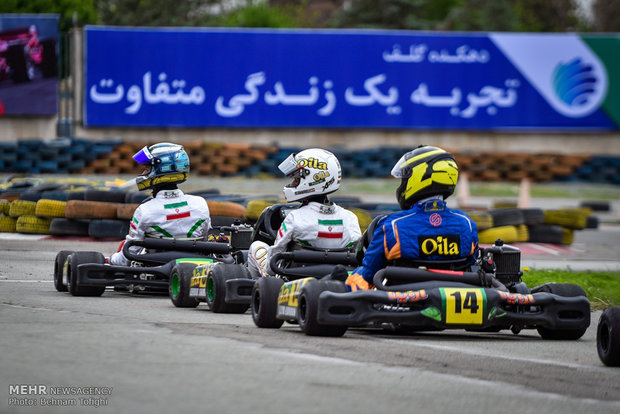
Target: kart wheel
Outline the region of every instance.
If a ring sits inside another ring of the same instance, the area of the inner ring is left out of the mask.
[[[61,292],[65,292],[68,290],[66,285],[63,280],[63,276],[65,272],[67,258],[73,253],[72,251],[62,250],[56,256],[54,266],[54,285],[57,291]]]
[[[243,265],[235,264],[219,264],[212,267],[208,272],[206,286],[206,301],[211,310],[216,313],[244,313],[248,308],[249,304],[229,304],[225,302],[226,288],[226,281],[232,279],[243,278],[247,278],[248,276]]]
[[[197,265],[190,263],[178,263],[173,268],[171,272],[169,284],[169,296],[172,302],[176,307],[185,308],[196,308],[199,304],[199,300],[189,296],[191,278],[193,274],[193,270]]]
[[[251,307],[253,320],[256,326],[260,328],[273,328],[277,329],[281,327],[284,321],[276,318],[278,296],[281,288],[284,282],[281,278],[267,276],[258,278],[252,289],[252,298]]]
[[[78,269],[78,265],[85,263],[97,263],[101,264],[105,263],[105,257],[99,252],[87,252],[73,252],[69,257],[67,269],[69,282],[67,287],[69,292],[74,296],[101,296],[105,290],[105,286],[79,286]]]
[[[324,291],[330,291],[340,293],[346,292],[345,284],[337,281],[325,281],[311,280],[304,285],[300,293],[298,305],[299,319],[299,325],[301,329],[306,335],[317,336],[339,337],[344,335],[348,327],[346,326],[322,325],[318,323],[317,318],[319,296]]]
[[[585,292],[579,285],[571,284],[563,284],[549,283],[532,289],[532,293],[539,292],[546,292],[560,296],[567,297],[571,297],[586,296]],[[543,339],[550,340],[576,340],[582,337],[585,333],[588,327],[587,325],[577,329],[564,329],[556,330],[543,327],[537,327],[537,331]]]
[[[620,366],[620,307],[611,307],[604,310],[599,320],[597,331],[597,349],[599,357],[605,365],[615,367]]]

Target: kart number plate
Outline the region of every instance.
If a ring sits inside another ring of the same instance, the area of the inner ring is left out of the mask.
[[[445,323],[449,325],[482,325],[486,306],[486,295],[484,289],[470,288],[440,288],[442,297],[443,311],[445,318]]]

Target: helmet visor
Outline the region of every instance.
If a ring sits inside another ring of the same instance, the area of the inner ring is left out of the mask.
[[[299,170],[299,166],[297,160],[296,162],[295,155],[297,154],[290,154],[278,167],[278,168],[284,175],[288,176],[293,173]]]
[[[133,158],[137,163],[141,164],[150,163],[150,162],[153,158],[153,156],[149,150],[147,146],[145,146],[138,152],[133,156]]]
[[[391,175],[396,178],[409,177],[411,173],[412,169],[411,165],[420,160],[426,158],[431,158],[436,156],[440,154],[446,154],[446,151],[436,148],[430,151],[424,152],[414,155],[416,150],[408,152],[402,156],[394,166],[391,171]]]

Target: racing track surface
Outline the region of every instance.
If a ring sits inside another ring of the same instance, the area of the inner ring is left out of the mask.
[[[592,313],[592,326],[579,341],[543,341],[535,331],[493,334],[450,331],[403,336],[386,331],[349,330],[343,338],[320,338],[303,336],[296,326],[286,324],[279,330],[257,329],[248,313],[241,315],[212,314],[202,303],[197,309],[176,309],[166,296],[131,295],[107,290],[101,298],[79,298],[55,291],[52,283],[53,261],[58,250],[93,250],[108,253],[116,249],[117,242],[57,241],[22,237],[18,240],[0,240],[0,413],[204,412],[209,413],[371,413],[402,412],[479,413],[490,412],[553,413],[620,413],[620,369],[605,367],[596,354],[595,329],[600,312]],[[107,387],[86,390],[87,395],[49,395],[51,387]],[[48,395],[14,395],[17,384],[43,385]],[[16,406],[16,400],[38,404],[31,407]],[[60,403],[76,405],[64,408]]]

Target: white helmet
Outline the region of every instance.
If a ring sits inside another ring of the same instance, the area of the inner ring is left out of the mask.
[[[285,186],[283,190],[285,198],[288,202],[297,201],[313,196],[330,194],[339,188],[342,176],[340,163],[334,154],[328,151],[317,148],[313,148],[304,150],[296,154],[292,154],[283,161],[278,167],[286,176],[293,177],[293,181],[289,184]]]

